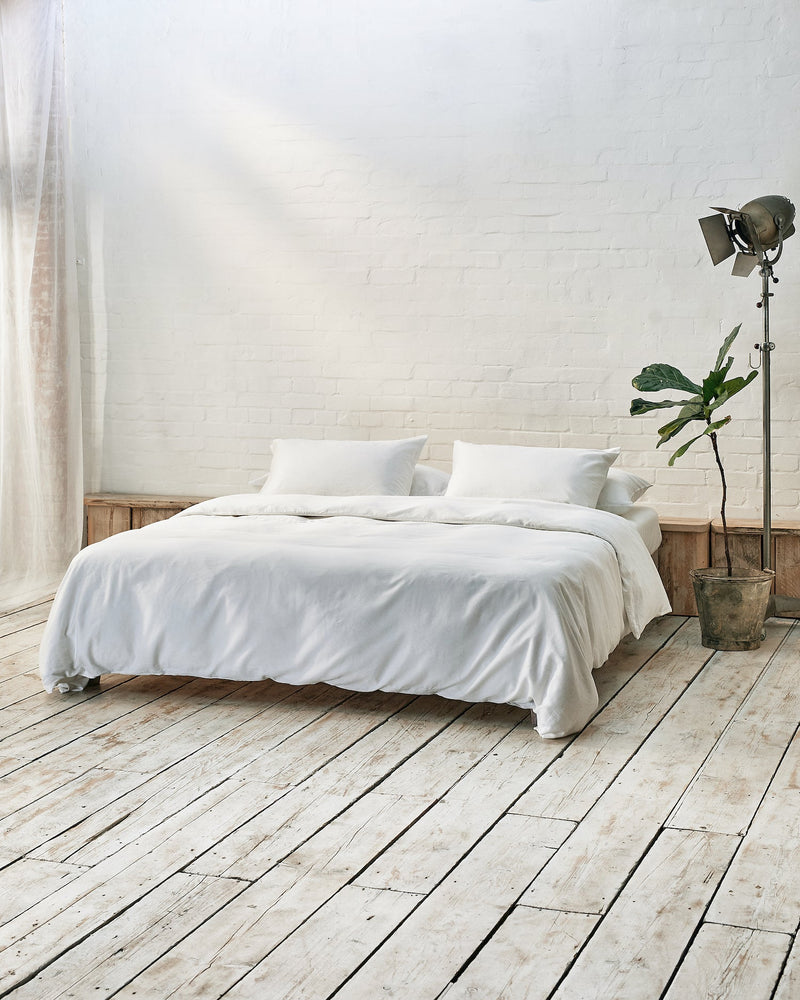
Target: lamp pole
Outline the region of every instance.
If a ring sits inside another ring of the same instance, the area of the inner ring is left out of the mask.
[[[763,462],[762,483],[763,491],[762,510],[763,518],[762,541],[762,568],[771,570],[771,525],[772,515],[771,462],[771,394],[770,390],[771,352],[775,349],[775,345],[770,339],[769,314],[769,300],[773,293],[769,291],[770,277],[776,284],[778,279],[774,277],[771,264],[764,255],[760,272],[762,280],[762,294],[757,306],[762,309],[763,333],[763,342],[754,346],[760,352],[762,375],[762,457]]]

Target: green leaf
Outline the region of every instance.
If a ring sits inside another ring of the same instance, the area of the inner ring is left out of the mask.
[[[711,402],[708,407],[709,413],[728,402],[729,399],[743,389],[758,376],[758,371],[753,370],[745,377],[736,377],[722,384],[716,399]]]
[[[724,367],[720,369],[720,373],[724,376],[728,376],[727,375],[734,362],[734,358],[731,356],[727,358],[727,362]]]
[[[675,389],[689,392],[693,394],[702,395],[702,388],[691,381],[676,368],[666,364],[651,364],[643,369],[641,373],[632,380],[633,387],[643,392],[655,392],[670,389]]]
[[[676,418],[657,430],[660,436],[657,446],[658,447],[665,443],[681,431],[686,425],[695,420],[705,420],[704,409],[701,403],[691,403],[682,409],[677,418]]]
[[[703,402],[707,405],[718,396],[721,387],[724,381],[729,366],[724,370],[713,370],[703,381],[702,387],[703,391]],[[729,359],[732,364],[733,359]]]
[[[705,435],[710,435],[729,423],[732,419],[729,415],[720,420],[709,424],[703,433]]]
[[[630,410],[630,415],[641,415],[656,409],[675,407],[677,406],[682,407],[694,403],[694,399],[650,401],[638,398],[631,401]]]
[[[712,434],[730,422],[731,418],[728,416],[719,421],[709,424],[703,432],[686,442],[679,448],[675,451],[668,461],[668,465],[672,466],[676,460],[684,455],[692,445],[703,437]]]
[[[721,367],[731,345],[737,336],[741,327],[741,323],[733,329],[724,342],[718,354],[715,366],[713,371],[718,371]]]
[[[704,433],[696,436],[683,444],[680,448],[675,451],[668,461],[668,465],[671,467],[678,458],[683,456],[696,441],[700,440],[704,435]]]

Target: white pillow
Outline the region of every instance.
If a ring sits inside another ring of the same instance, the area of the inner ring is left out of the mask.
[[[595,507],[610,467],[619,455],[619,448],[600,450],[493,445],[480,445],[455,441],[453,453],[453,472],[446,491],[446,496],[524,499],[539,499]]]
[[[419,437],[396,441],[355,441],[292,439],[275,439],[272,445],[273,457],[269,475],[260,492],[267,494],[368,495],[409,495],[416,462],[428,437]]]
[[[411,496],[434,496],[444,494],[450,477],[448,473],[430,466],[419,464],[415,467],[411,488]]]
[[[607,478],[597,502],[597,508],[614,513],[624,514],[636,503],[653,484],[637,475],[621,469],[613,468],[609,470]]]

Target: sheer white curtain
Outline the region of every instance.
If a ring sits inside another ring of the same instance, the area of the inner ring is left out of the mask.
[[[82,477],[80,403],[80,350],[77,330],[75,265],[66,166],[66,127],[61,0],[0,0],[0,611],[31,602],[53,591],[71,556],[79,549],[82,530]]]

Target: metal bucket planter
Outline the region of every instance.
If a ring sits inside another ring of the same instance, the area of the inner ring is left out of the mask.
[[[723,566],[691,570],[701,630],[703,647],[721,650],[751,650],[759,648],[764,635],[764,625],[771,589],[775,574],[772,570],[759,570],[735,568],[731,577]]]

